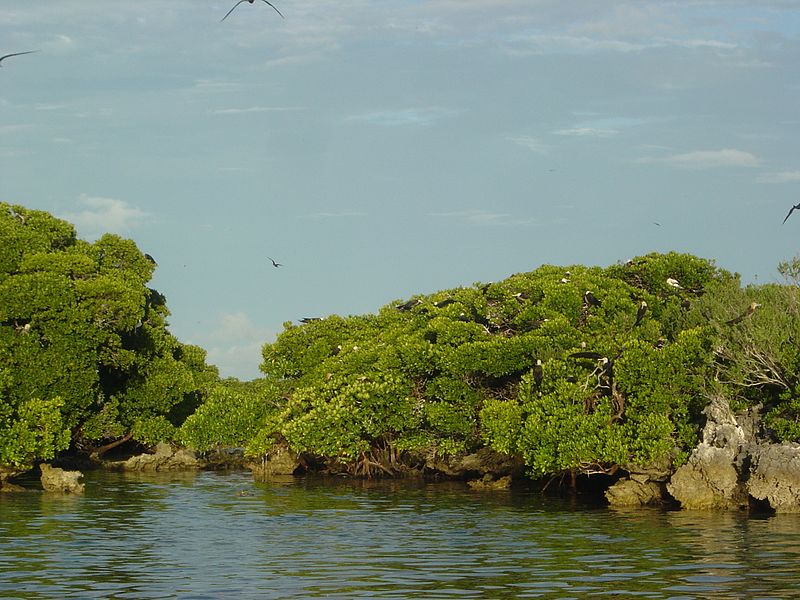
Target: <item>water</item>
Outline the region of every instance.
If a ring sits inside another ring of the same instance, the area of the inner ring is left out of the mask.
[[[178,598],[191,599],[236,598],[448,599],[459,598],[792,598],[800,595],[800,515],[780,515],[758,518],[726,513],[694,513],[645,509],[620,511],[543,497],[535,493],[472,493],[464,485],[305,480],[255,484],[247,473],[206,472],[168,476],[95,472],[87,474],[84,496],[63,496],[38,493],[0,494],[0,598]]]

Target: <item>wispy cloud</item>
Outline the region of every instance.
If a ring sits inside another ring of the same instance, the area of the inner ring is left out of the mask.
[[[82,194],[78,203],[85,208],[77,212],[66,213],[61,216],[71,222],[80,230],[90,237],[107,232],[116,233],[122,233],[130,230],[148,219],[150,214],[119,199]]]
[[[305,218],[320,219],[339,218],[358,217],[362,217],[367,215],[367,213],[359,211],[343,211],[339,212],[321,212],[311,213],[305,216]]]
[[[243,311],[221,314],[211,331],[200,336],[195,342],[207,349],[207,361],[219,368],[222,376],[231,376],[246,380],[258,376],[258,366],[262,360],[261,351],[263,344],[274,339],[276,333],[268,328],[258,325]]]
[[[253,107],[241,108],[230,108],[216,109],[210,112],[214,114],[224,115],[245,114],[258,113],[281,112],[301,111],[306,109],[305,107],[293,106],[280,107],[258,106],[251,106]]]
[[[478,225],[526,225],[534,222],[534,218],[521,218],[508,213],[499,213],[493,212],[483,209],[466,209],[468,210],[458,211],[435,213],[429,213],[428,216],[444,218],[450,218]]]
[[[768,183],[791,183],[800,182],[800,170],[790,170],[786,171],[780,171],[761,174],[757,179],[759,182]]]
[[[524,147],[534,152],[541,154],[547,154],[552,148],[537,138],[529,136],[509,136],[505,138],[509,141]]]
[[[440,119],[457,115],[461,111],[438,107],[427,107],[425,108],[415,108],[375,111],[348,116],[346,120],[352,122],[361,122],[375,125],[392,127],[399,126],[428,126]]]
[[[641,163],[662,163],[681,168],[702,170],[707,169],[732,167],[737,168],[750,168],[760,166],[761,160],[751,153],[734,149],[720,149],[722,150],[695,151],[662,157],[644,157],[637,160]]]
[[[587,137],[611,137],[616,135],[620,132],[616,129],[584,127],[574,127],[572,128],[560,129],[553,132],[554,134],[564,136]]]

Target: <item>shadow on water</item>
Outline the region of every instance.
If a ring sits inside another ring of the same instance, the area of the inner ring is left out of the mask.
[[[536,490],[473,492],[460,482],[374,481],[310,477],[254,483],[248,473],[134,474],[89,472],[83,497],[38,493],[0,495],[0,597],[31,598],[71,597],[76,598],[345,598],[579,598],[595,596],[662,598],[703,598],[788,597],[800,575],[800,516],[780,515],[755,518],[735,513],[696,513],[650,509],[612,510],[578,499],[544,496]]]

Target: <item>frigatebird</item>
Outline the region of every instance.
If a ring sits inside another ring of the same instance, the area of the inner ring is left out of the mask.
[[[2,61],[5,59],[10,57],[23,55],[31,53],[38,52],[35,50],[33,51],[27,51],[8,54],[4,55],[0,57],[0,68],[2,65]]]
[[[750,305],[745,312],[738,316],[728,321],[726,321],[726,325],[732,325],[740,322],[744,319],[750,316],[754,313],[757,308],[761,307],[761,304],[754,301]]]
[[[157,262],[155,260],[150,254],[146,253],[145,252],[144,257],[155,266],[158,266]]]
[[[301,323],[306,324],[317,321],[321,321],[321,318],[317,317],[304,317],[299,320]]]
[[[443,308],[447,306],[456,302],[457,302],[457,300],[453,298],[446,298],[446,299],[436,302],[432,304],[437,308]]]
[[[277,262],[273,259],[271,257],[267,257],[272,263],[273,266],[277,268],[283,266],[282,264]]]
[[[537,387],[541,387],[543,379],[543,367],[541,359],[537,359],[535,364],[533,368],[533,375],[534,381]]]
[[[242,2],[247,2],[253,4],[255,0],[239,0],[228,12],[221,20],[220,22],[224,21]],[[262,0],[267,4],[273,8],[283,19],[284,17],[282,14],[272,3],[267,0]]]
[[[647,310],[648,305],[647,305],[646,301],[642,300],[637,311],[636,319],[634,325],[634,326],[638,326],[643,318]]]
[[[601,302],[598,300],[590,290],[587,290],[584,295],[584,301],[586,305],[598,307],[602,306]]]
[[[422,303],[422,300],[418,299],[413,299],[399,305],[395,305],[395,308],[401,311],[407,311]]]
[[[792,206],[783,221],[783,223],[785,223],[794,210],[800,210],[800,203],[799,203]]]

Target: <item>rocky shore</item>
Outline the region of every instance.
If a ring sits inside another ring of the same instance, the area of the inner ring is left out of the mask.
[[[800,444],[792,443],[775,444],[768,441],[761,423],[759,406],[739,414],[734,414],[726,400],[719,397],[713,399],[704,411],[707,418],[700,443],[694,450],[686,463],[673,472],[668,469],[646,473],[631,472],[608,489],[606,497],[611,505],[620,506],[650,505],[676,501],[682,509],[721,510],[771,509],[776,512],[800,512]]]

